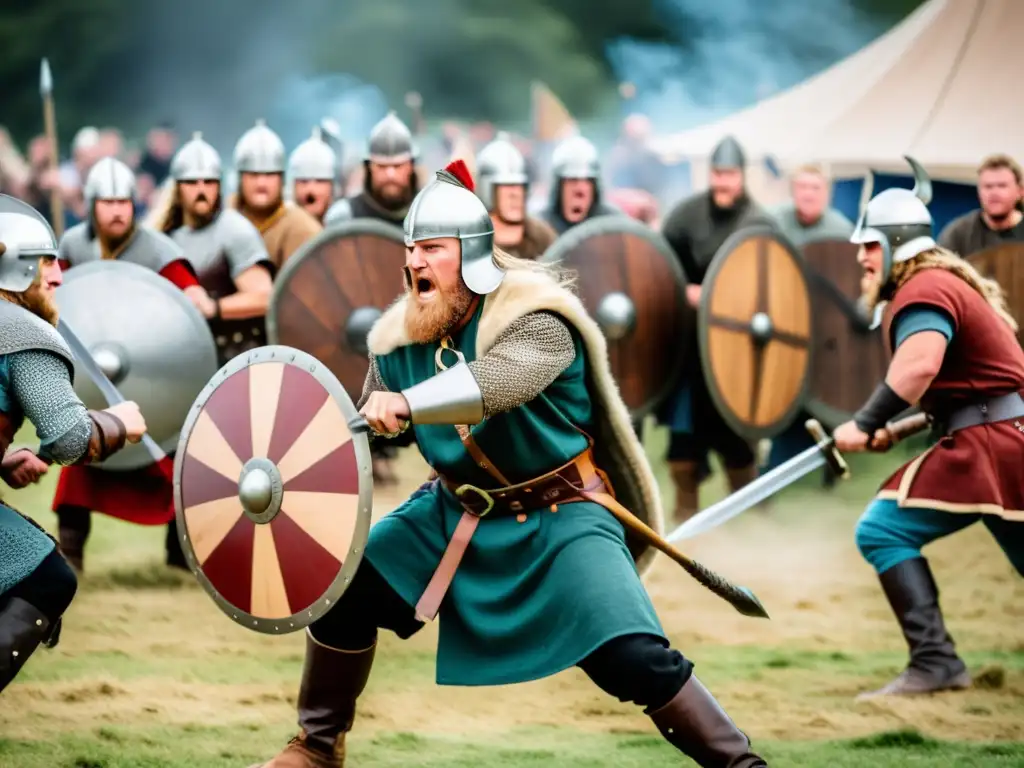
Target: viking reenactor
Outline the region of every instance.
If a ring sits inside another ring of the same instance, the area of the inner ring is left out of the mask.
[[[181,248],[192,265],[201,285],[211,297],[209,304],[200,308],[214,333],[221,364],[237,355],[266,343],[264,319],[271,291],[274,267],[260,233],[249,220],[235,209],[223,207],[221,195],[222,166],[219,154],[197,132],[191,140],[180,148],[171,165],[171,184],[162,207],[153,211],[152,225],[169,236]]]
[[[730,488],[736,491],[756,476],[755,455],[749,442],[733,431],[721,416],[707,387],[698,357],[689,366],[678,390],[659,410],[659,420],[671,429],[668,458],[676,493],[675,517],[682,523],[699,509],[699,486],[708,472],[708,453],[713,450],[718,453],[724,465]],[[687,299],[693,307],[699,307],[702,282],[715,255],[729,237],[742,228],[759,224],[772,226],[772,220],[747,194],[745,184],[745,155],[735,138],[727,137],[717,145],[711,156],[709,189],[683,200],[667,216],[663,225],[663,234],[679,259],[689,283],[686,290]],[[697,349],[697,341],[694,337],[690,349]]]
[[[419,188],[416,165],[418,150],[410,130],[392,111],[370,131],[367,153],[364,159],[364,189],[358,195],[336,201],[328,211],[324,221],[327,226],[362,218],[370,218],[401,227],[411,203]],[[411,436],[401,435],[389,440],[378,438],[373,441],[373,461],[375,477],[383,483],[392,483],[398,480],[390,464],[398,448],[412,445]]]
[[[136,190],[134,173],[116,158],[104,158],[96,163],[88,174],[83,190],[88,218],[67,231],[60,241],[59,256],[62,268],[68,269],[99,260],[117,260],[133,263],[159,273],[185,292],[200,311],[212,301],[197,279],[181,248],[165,235],[135,221]],[[84,569],[84,551],[91,529],[91,512],[98,512],[143,525],[168,525],[165,543],[167,565],[186,568],[175,526],[171,484],[157,464],[133,471],[107,472],[95,467],[76,464],[61,470],[52,507],[57,516],[61,551],[78,572]]]
[[[554,149],[551,160],[553,179],[550,201],[546,209],[540,214],[559,236],[575,225],[599,216],[623,215],[621,211],[602,200],[601,169],[599,154],[595,146],[583,136],[573,136],[564,140]]]
[[[526,209],[529,179],[526,159],[511,141],[507,133],[498,133],[497,138],[482,149],[477,157],[478,180],[477,193],[490,212],[495,231],[495,242],[498,247],[515,256],[533,260],[538,258],[557,237],[553,229],[545,222],[527,214]]]
[[[255,225],[262,236],[274,267],[278,270],[299,247],[322,230],[322,224],[302,207],[284,200],[284,176],[286,168],[286,153],[282,140],[261,120],[257,120],[255,125],[239,138],[234,151],[234,165],[238,178],[238,189],[232,200],[232,205]]]
[[[830,181],[820,166],[808,164],[800,167],[792,174],[790,184],[791,199],[770,210],[780,232],[798,249],[808,242],[829,239],[846,239],[853,233],[854,225],[845,215],[830,206]]]
[[[917,403],[942,438],[887,479],[857,525],[855,542],[876,573],[909,647],[910,663],[897,678],[879,690],[866,695],[910,695],[970,687],[971,678],[944,623],[937,586],[921,547],[980,521],[990,530],[1017,571],[1024,575],[1024,484],[1021,480],[1024,452],[1024,355],[1015,335],[1017,328],[997,283],[982,276],[972,265],[932,240],[932,219],[926,206],[931,196],[931,183],[921,167],[911,160],[917,182],[914,190],[887,189],[867,204],[851,240],[862,246],[857,257],[864,271],[862,287],[867,307],[888,303],[884,336],[893,356],[886,377],[852,420],[835,429],[835,443],[841,451],[885,450],[893,443],[887,424],[897,415]]]
[[[437,657],[437,681],[444,685],[503,685],[543,678],[578,665],[609,695],[640,705],[671,744],[703,766],[742,768],[767,765],[693,673],[693,664],[670,646],[639,576],[624,529],[609,509],[659,516],[655,480],[611,376],[604,338],[563,275],[542,263],[514,258],[494,246],[494,226],[462,162],[453,163],[415,198],[406,221],[406,294],[379,319],[368,337],[372,358],[360,409],[373,431],[392,435],[408,429],[437,476],[371,529],[363,560],[339,602],[310,627],[298,707],[300,734],[263,768],[323,768],[344,766],[346,733],[352,728],[358,699],[367,683],[382,627],[408,639],[440,612],[442,626]]]
[[[1002,153],[987,157],[979,166],[977,186],[980,208],[956,218],[943,229],[938,240],[941,246],[965,257],[994,246],[1010,242],[1024,242],[1024,174],[1019,164],[1012,158]]]
[[[292,186],[291,194],[294,202],[322,224],[329,207],[334,201],[338,187],[338,158],[331,146],[324,140],[321,127],[317,126],[313,130],[312,136],[297,146],[290,156],[288,162],[288,177]]]
[[[358,195],[336,201],[327,212],[324,223],[328,226],[338,222],[361,218],[371,218],[401,226],[411,203],[418,190],[416,163],[418,151],[409,128],[391,111],[370,131],[367,154],[364,159],[364,189]]]
[[[130,442],[139,442],[147,426],[136,404],[128,401],[100,412],[86,409],[72,387],[75,358],[55,326],[59,314],[53,295],[62,282],[56,239],[47,221],[29,205],[0,194],[0,451],[0,477],[10,487],[21,488],[37,481],[52,461],[62,465],[83,464],[104,460]],[[0,692],[10,683],[41,643],[51,647],[58,641],[61,618],[78,589],[76,577],[44,530],[6,505],[0,504]],[[35,426],[40,442],[38,455],[29,448],[12,449],[11,441],[26,420]]]
[[[809,164],[800,167],[792,174],[790,184],[791,200],[777,206],[769,211],[775,220],[779,232],[798,249],[811,242],[827,240],[848,240],[855,226],[845,215],[830,206],[830,181],[821,166]],[[767,472],[811,445],[812,441],[804,425],[810,414],[800,412],[789,427],[771,440],[771,453],[762,471]],[[824,481],[825,487],[833,487],[836,478],[826,466]]]

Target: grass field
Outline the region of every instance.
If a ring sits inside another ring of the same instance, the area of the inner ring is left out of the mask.
[[[661,558],[647,582],[671,638],[697,663],[697,672],[774,766],[903,768],[907,766],[1024,766],[1024,584],[979,525],[929,549],[951,630],[977,679],[973,690],[921,699],[853,702],[857,692],[885,683],[905,662],[905,647],[871,571],[858,555],[851,536],[855,519],[878,481],[899,457],[871,457],[854,465],[855,478],[828,494],[812,479],[777,499],[768,510],[751,512],[683,547],[701,561],[755,590],[773,617],[771,621],[744,618],[692,582],[677,566]],[[38,652],[0,700],[0,765],[4,768],[240,768],[271,756],[294,732],[294,703],[304,644],[301,635],[274,637],[250,633],[224,617],[190,577],[169,572],[162,565],[162,530],[135,527],[97,516],[87,555],[87,570],[57,649]],[[364,768],[391,766],[648,767],[691,764],[663,743],[647,718],[633,708],[608,699],[575,670],[537,683],[498,689],[439,688],[432,681],[436,628],[429,627],[407,643],[386,635],[350,743],[351,765]],[[25,492],[5,492],[10,501],[52,529],[55,520],[48,511],[55,472]],[[401,462],[407,490],[425,474],[418,456],[405,455]],[[389,490],[378,495],[375,513],[384,515],[403,494]],[[704,487],[709,502],[723,493],[717,476]]]

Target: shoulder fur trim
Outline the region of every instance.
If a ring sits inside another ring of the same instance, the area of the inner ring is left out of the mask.
[[[482,357],[511,323],[532,312],[549,311],[559,315],[578,330],[587,350],[596,416],[604,415],[607,423],[603,432],[621,448],[623,470],[633,475],[640,502],[646,510],[648,524],[660,534],[664,534],[663,511],[658,485],[643,448],[634,430],[628,409],[621,397],[610,368],[606,340],[597,323],[590,317],[579,298],[571,291],[561,286],[549,274],[524,270],[514,270],[507,273],[499,288],[486,297],[477,335],[476,357]],[[408,295],[403,295],[391,305],[373,327],[368,337],[368,347],[375,356],[384,355],[410,343],[404,327],[404,316]],[[638,564],[642,572],[647,572],[655,552],[649,548]]]

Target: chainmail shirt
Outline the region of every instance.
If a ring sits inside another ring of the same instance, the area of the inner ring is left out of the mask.
[[[85,406],[73,389],[66,363],[54,354],[38,350],[26,350],[9,354],[8,365],[11,392],[23,411],[25,418],[34,425],[41,442],[40,454],[62,465],[72,465],[86,453],[92,432],[92,423]]]
[[[501,334],[487,353],[480,358],[467,364],[482,392],[485,417],[514,409],[538,396],[575,360],[576,352],[572,335],[566,323],[557,315],[546,312],[534,312],[526,315],[510,324]],[[360,409],[373,391],[387,391],[379,372],[375,357],[370,355],[370,366],[359,403]]]

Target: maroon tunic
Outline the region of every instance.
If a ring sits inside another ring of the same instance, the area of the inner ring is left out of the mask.
[[[987,300],[954,273],[941,268],[930,268],[917,273],[895,292],[890,317],[913,305],[943,310],[953,319],[954,333],[939,372],[920,402],[923,410],[940,418],[962,405],[1024,390],[1024,354],[1014,332],[993,310]],[[884,483],[877,497],[897,500],[901,507],[929,508],[948,512],[989,513],[1013,520],[1024,520],[1024,418],[1005,422],[978,425],[954,432],[903,466]],[[892,338],[887,334],[886,342],[891,348]]]

